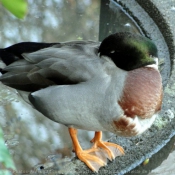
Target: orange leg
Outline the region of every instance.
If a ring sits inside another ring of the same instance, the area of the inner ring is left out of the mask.
[[[72,139],[74,150],[78,158],[82,161],[93,171],[98,172],[99,168],[105,165],[106,165],[106,161],[105,161],[94,154],[91,154],[92,151],[92,153],[94,152],[98,152],[98,149],[92,149],[94,148],[87,150],[82,150],[82,149],[79,143],[77,136],[77,130],[73,128],[69,128],[69,132]]]
[[[107,164],[107,158],[111,160],[115,158],[117,155],[113,153],[115,148],[115,149],[117,148],[123,155],[124,153],[123,148],[118,145],[111,143],[101,141],[102,133],[103,132],[96,132],[95,135],[94,139],[91,141],[95,143],[94,144],[92,148],[87,150],[83,150],[80,145],[77,136],[77,130],[73,128],[69,128],[69,132],[72,139],[74,150],[78,158],[82,161],[93,171],[98,172],[99,168]],[[114,147],[112,150],[114,150],[112,151],[110,147]],[[116,153],[116,150],[115,151]]]

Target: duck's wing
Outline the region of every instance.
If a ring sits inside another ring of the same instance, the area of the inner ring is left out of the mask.
[[[0,55],[1,59],[7,66],[0,71],[4,74],[0,77],[0,80],[2,83],[20,90],[30,91],[34,91],[52,85],[74,84],[82,82],[92,78],[97,73],[100,68],[100,64],[98,64],[99,59],[98,54],[99,43],[91,41],[70,41],[72,42],[58,43],[33,43],[31,42],[21,43],[11,46],[8,48],[0,50]]]

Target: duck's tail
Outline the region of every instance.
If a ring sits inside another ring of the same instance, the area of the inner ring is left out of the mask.
[[[5,49],[0,49],[0,58],[1,62],[5,65],[9,65],[11,63],[15,61],[15,55],[9,51],[8,52],[8,48],[6,51],[6,47]]]
[[[8,65],[20,59],[24,59],[23,58],[22,54],[25,53],[35,52],[35,51],[49,47],[53,46],[54,45],[58,43],[44,43],[28,42],[20,42],[22,43],[18,43],[3,49],[0,49],[0,59],[3,64],[4,62],[4,65]]]

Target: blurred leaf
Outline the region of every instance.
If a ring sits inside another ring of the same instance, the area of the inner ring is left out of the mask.
[[[12,175],[11,172],[10,172],[6,170],[0,170],[0,175]]]
[[[14,15],[18,18],[22,19],[23,18],[24,18],[27,12],[27,2],[24,0],[0,0],[0,1],[4,7],[8,10]]]
[[[10,168],[14,170],[16,170],[14,163],[6,146],[5,145],[3,137],[3,133],[0,127],[0,164],[4,164],[2,165],[6,167],[4,168]],[[1,170],[0,172],[1,174]]]

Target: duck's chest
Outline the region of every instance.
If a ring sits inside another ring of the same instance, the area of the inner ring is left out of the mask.
[[[120,105],[124,111],[124,114],[129,117],[139,116],[142,118],[148,118],[150,117],[161,108],[162,96],[162,82],[161,77],[158,71],[153,68],[148,67],[144,67],[144,68],[135,69],[135,70],[129,72],[125,82],[123,93],[119,102]]]
[[[119,101],[118,102],[123,111],[123,115],[113,120],[114,132],[118,133],[119,135],[126,136],[131,136],[139,134],[143,132],[150,127],[155,119],[156,113],[161,109],[162,97],[162,82],[161,77],[158,71],[152,68],[148,67],[143,67],[145,68],[136,69],[132,71],[129,72],[126,78],[124,87],[123,92]]]

